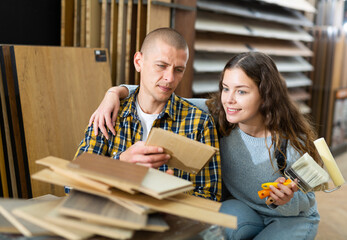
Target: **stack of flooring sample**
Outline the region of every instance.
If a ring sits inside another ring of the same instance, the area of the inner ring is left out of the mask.
[[[0,213],[25,236],[50,235],[57,235],[69,239],[84,239],[96,235],[117,239],[131,239],[135,232],[141,231],[150,232],[155,236],[156,232],[169,231],[170,225],[174,227],[176,224],[168,223],[164,220],[166,215],[160,214],[160,212],[175,215],[177,220],[185,218],[193,220],[194,225],[198,220],[208,224],[201,224],[205,228],[213,224],[232,228],[236,228],[236,217],[219,213],[220,203],[188,195],[183,193],[192,189],[192,183],[157,170],[134,164],[126,163],[94,154],[84,153],[71,162],[66,160],[54,157],[48,157],[38,160],[38,164],[48,167],[31,176],[38,180],[62,186],[69,186],[74,189],[66,197],[46,199],[41,201],[23,200],[0,200]],[[147,178],[156,180],[149,182]]]
[[[106,49],[62,47],[18,46],[8,46],[0,46],[0,133],[1,137],[0,146],[0,166],[1,184],[3,191],[2,196],[29,198],[46,194],[63,195],[63,188],[31,180],[29,176],[41,169],[33,161],[51,155],[70,160],[74,155],[79,143],[83,137],[83,131],[87,125],[89,118],[102,99],[106,91],[111,85],[111,77],[108,57]]]
[[[218,91],[218,86],[219,76],[227,61],[234,55],[241,52],[256,51],[264,52],[273,58],[279,70],[285,79],[292,98],[297,102],[303,112],[310,112],[310,109],[306,106],[307,101],[311,98],[307,88],[312,85],[312,81],[306,76],[306,73],[313,71],[313,67],[303,58],[312,56],[312,51],[304,45],[313,41],[313,37],[306,31],[313,26],[313,23],[304,16],[300,11],[310,12],[314,12],[314,8],[310,4],[303,0],[295,1],[295,5],[284,1],[239,1],[233,0],[229,1],[221,0],[217,1],[205,0],[197,1],[198,10],[195,27],[196,32],[195,47],[195,54],[193,66],[194,71],[193,92],[196,97],[206,97],[209,93]]]

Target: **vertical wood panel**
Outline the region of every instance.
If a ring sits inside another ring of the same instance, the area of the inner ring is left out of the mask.
[[[116,79],[117,77],[117,73],[116,75],[117,69],[117,57],[118,37],[117,39],[118,33],[118,11],[119,7],[116,2],[115,0],[112,0],[111,5],[111,15],[110,34],[110,53],[111,69],[111,73],[112,85],[117,85]]]
[[[143,41],[146,35],[147,15],[147,4],[146,6],[143,2],[143,0],[138,0],[137,17],[136,43],[136,51],[140,51]],[[140,75],[137,71],[135,74],[135,78],[134,83],[137,85],[141,84],[140,83]]]
[[[101,5],[98,0],[89,0],[87,1],[86,14],[86,47],[101,47],[100,43],[101,25]]]
[[[163,27],[170,27],[170,8],[168,7],[152,4],[152,0],[148,0],[147,13],[147,33],[148,33],[158,28]],[[170,4],[171,0],[162,0],[162,2],[166,2]]]
[[[73,46],[74,26],[73,15],[74,17],[74,1],[72,0],[61,0],[61,46]]]

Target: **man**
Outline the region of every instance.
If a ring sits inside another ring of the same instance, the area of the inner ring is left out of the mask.
[[[109,136],[100,133],[96,135],[91,125],[86,130],[85,136],[78,149],[76,156],[84,152],[88,152],[110,156],[121,161],[141,164],[150,167],[158,168],[163,171],[169,170],[166,164],[170,157],[161,147],[145,146],[144,142],[149,132],[152,127],[159,127],[218,148],[219,146],[216,128],[211,116],[177,96],[173,93],[182,79],[188,59],[188,45],[182,36],[174,30],[169,28],[160,28],[148,34],[144,41],[140,52],[136,52],[134,56],[135,69],[140,73],[140,87],[126,99],[122,100],[115,124],[109,131]],[[174,175],[193,182],[195,189],[190,194],[219,201],[221,196],[221,179],[220,158],[219,151],[199,173],[195,175],[176,169],[172,170]]]

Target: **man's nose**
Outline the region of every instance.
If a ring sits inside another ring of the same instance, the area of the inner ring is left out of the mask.
[[[173,69],[169,68],[165,71],[164,78],[165,80],[169,82],[175,81],[174,80],[174,76]]]

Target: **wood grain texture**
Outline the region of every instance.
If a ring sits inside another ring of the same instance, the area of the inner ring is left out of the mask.
[[[178,86],[175,91],[176,94],[180,96],[189,98],[193,96],[192,91],[193,73],[194,75],[193,67],[194,53],[195,53],[194,49],[195,39],[195,29],[196,11],[187,11],[179,9],[174,9],[174,28],[183,36],[186,41],[188,45],[189,51],[189,58],[186,67],[185,72],[180,84]],[[181,4],[187,6],[195,8],[197,3],[197,0],[174,0],[173,2],[177,4]]]
[[[10,128],[11,120],[9,112],[9,105],[8,98],[4,95],[8,95],[6,81],[6,73],[4,57],[3,52],[3,48],[4,47],[0,46],[0,73],[1,71],[0,80],[0,92],[2,120],[1,124],[1,128],[3,140],[2,139],[3,145],[3,151],[7,153],[6,165],[7,169],[8,181],[8,189],[10,197],[18,197],[16,174],[15,173],[13,156],[11,144],[11,137]]]
[[[86,5],[86,47],[101,47],[100,39],[101,31],[101,5],[98,0],[87,0]]]
[[[113,192],[110,196],[106,194],[89,189],[79,185],[75,182],[65,178],[47,169],[44,169],[34,174],[33,178],[41,181],[48,182],[52,184],[56,184],[62,186],[70,186],[78,190],[105,197],[114,197],[118,198],[151,208],[158,211],[171,214],[182,217],[204,222],[206,223],[219,225],[232,228],[236,228],[237,224],[236,223],[237,219],[233,216],[209,210],[196,207],[178,202],[165,199],[161,200],[156,199],[145,195],[140,194],[132,195],[121,191],[115,190]]]
[[[26,148],[26,140],[24,134],[23,118],[21,108],[21,97],[19,93],[18,82],[18,75],[16,65],[16,59],[13,46],[3,46],[2,49],[4,66],[4,71],[7,77],[3,79],[3,88],[5,93],[7,114],[10,137],[10,141],[12,150],[12,158],[9,160],[13,160],[13,168],[16,186],[17,193],[19,197],[28,198],[32,196],[30,181]]]
[[[116,4],[116,1],[111,1],[111,6],[110,29],[110,49],[109,47],[110,53],[111,73],[112,85],[116,85],[117,83],[116,78],[117,80],[117,73],[116,75],[117,67],[117,58],[118,34],[118,4]]]
[[[69,227],[64,226],[64,227],[55,224],[47,220],[46,215],[55,208],[59,204],[61,200],[60,199],[56,201],[48,201],[37,203],[31,205],[18,208],[13,210],[13,214],[26,220],[40,227],[50,231],[58,235],[68,239],[76,239],[74,240],[84,239],[88,238],[92,236],[92,234]]]
[[[81,0],[80,17],[80,46],[82,47],[86,47],[86,14],[87,0]]]
[[[0,199],[0,213],[22,234],[27,237],[37,236],[48,235],[52,235],[52,233],[44,228],[40,227],[36,225],[31,222],[21,218],[13,214],[12,211],[17,208],[28,206],[30,206],[35,203],[35,201],[31,201],[20,199]]]
[[[83,130],[86,126],[91,113],[95,110],[98,104],[104,95],[105,89],[108,89],[111,85],[110,75],[108,61],[100,62],[96,62],[94,53],[95,49],[76,48],[42,47],[15,46],[14,50],[16,57],[16,62],[19,90],[21,99],[22,112],[29,168],[31,174],[35,173],[40,167],[33,162],[36,160],[51,155],[66,159],[72,159],[79,143],[83,137]],[[33,180],[32,184],[34,196],[50,193],[57,195],[62,195],[64,190],[47,185],[43,186]]]
[[[117,42],[117,54],[116,81],[116,85],[121,85],[119,84],[125,83],[125,59],[126,37],[126,20],[127,16],[126,5],[124,0],[119,0],[118,9],[118,15]]]
[[[74,0],[74,40],[73,38],[74,44],[72,45],[76,47],[81,46],[81,10],[81,0]]]
[[[74,22],[73,17],[74,19],[74,1],[70,0],[61,0],[61,46],[73,46],[74,26]]]
[[[46,217],[52,222],[58,225],[67,227],[72,226],[72,227],[81,231],[99,235],[102,236],[108,237],[114,239],[128,239],[132,237],[133,233],[133,231],[131,230],[119,228],[112,226],[103,225],[97,224],[91,222],[85,221],[79,218],[71,217],[60,214],[59,214],[57,209],[54,209],[48,213]]]
[[[3,129],[3,127],[1,127],[0,132],[0,179],[1,183],[0,190],[0,196],[5,197],[9,197],[8,185],[8,181],[7,181],[9,170],[8,172],[7,161],[7,153],[5,157],[6,146],[3,141],[3,135],[1,129]],[[1,110],[1,105],[0,107],[0,112]]]
[[[158,28],[163,27],[170,27],[170,8],[164,6],[156,5],[152,3],[152,0],[148,0],[147,6],[147,34],[152,31]],[[163,0],[161,2],[171,3],[171,0]]]
[[[138,0],[137,9],[137,14],[136,33],[136,51],[140,51],[143,41],[146,35],[147,15],[147,5],[146,3],[145,5],[143,0]],[[135,74],[134,84],[139,85],[140,83],[140,75],[137,71]]]
[[[129,229],[141,229],[146,226],[147,220],[147,215],[143,215],[137,214],[127,209],[104,197],[94,195],[74,190],[64,200],[59,206],[57,211],[62,214],[73,217],[77,217],[91,222],[112,226]]]

